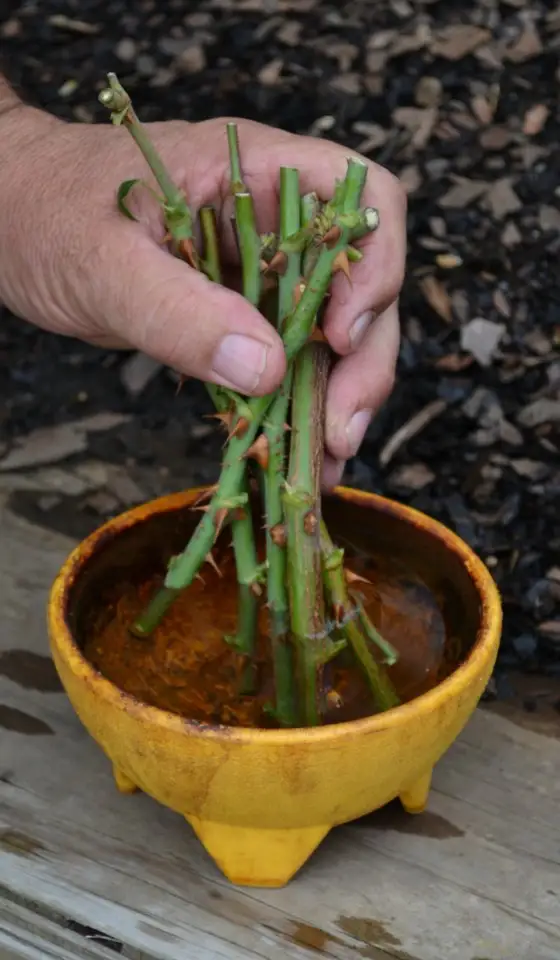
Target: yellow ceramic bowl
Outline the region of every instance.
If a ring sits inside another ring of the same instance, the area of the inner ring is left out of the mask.
[[[370,718],[320,728],[288,730],[241,729],[203,725],[137,701],[100,675],[81,654],[80,637],[87,628],[87,613],[98,604],[105,585],[150,562],[173,540],[175,550],[187,540],[193,515],[187,510],[201,490],[170,496],[136,508],[109,521],[72,551],[53,585],[47,610],[52,654],[63,685],[81,721],[112,762],[117,787],[124,792],[143,791],[186,818],[223,873],[235,884],[276,887],[288,883],[332,827],[369,813],[398,796],[407,811],[418,814],[426,806],[433,767],[465,726],[487,684],[496,658],[501,630],[501,598],[487,569],[466,544],[439,523],[411,509],[375,495],[339,488],[335,498],[325,500],[325,514],[336,540],[337,527],[370,547],[402,557],[444,595],[446,612],[467,653],[455,672],[431,691],[398,708]]]

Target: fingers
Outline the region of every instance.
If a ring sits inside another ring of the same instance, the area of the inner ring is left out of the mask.
[[[186,375],[226,386],[248,395],[261,395],[273,391],[280,383],[285,371],[285,356],[280,338],[263,316],[238,294],[210,281],[159,247],[149,237],[140,235],[134,224],[122,227],[120,240],[116,237],[111,249],[120,253],[110,265],[112,276],[104,275],[97,290],[99,313],[112,334]]]
[[[359,351],[339,360],[330,377],[327,397],[326,426],[326,447],[331,457],[338,461],[344,461],[357,453],[371,418],[387,398],[392,389],[399,344],[399,330],[398,307],[396,301],[377,319],[369,331]]]
[[[345,460],[337,460],[325,453],[321,482],[322,489],[327,492],[331,490],[338,485],[341,481],[345,466]]]

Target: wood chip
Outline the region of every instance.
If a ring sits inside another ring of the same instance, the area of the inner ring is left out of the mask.
[[[537,30],[533,22],[528,20],[525,25],[523,31],[519,37],[512,45],[508,47],[505,53],[505,59],[515,63],[522,63],[540,54],[543,48],[541,40]]]
[[[518,245],[522,240],[522,235],[514,222],[510,221],[505,227],[501,235],[501,241],[506,248],[512,248]]]
[[[492,322],[482,318],[476,318],[461,328],[461,348],[471,354],[480,365],[486,367],[490,365],[495,355],[500,342],[506,330],[505,325]]]
[[[498,180],[493,183],[487,193],[485,200],[491,212],[495,219],[500,220],[512,213],[516,212],[522,208],[522,204],[512,186],[512,179],[507,177]]]
[[[485,194],[488,190],[491,184],[485,181],[477,180],[462,180],[454,185],[449,191],[439,198],[439,205],[444,208],[454,208],[459,209],[467,207]]]
[[[539,633],[545,636],[555,639],[560,639],[560,618],[555,620],[542,621],[538,626]]]
[[[475,96],[471,101],[471,108],[474,115],[482,124],[490,124],[494,116],[495,108],[488,98],[484,96]]]
[[[399,107],[393,111],[393,119],[396,124],[405,128],[411,133],[411,145],[419,149],[423,149],[427,144],[432,134],[437,121],[438,113],[437,108],[403,107]]]
[[[503,151],[513,138],[513,133],[507,127],[495,125],[489,127],[481,132],[480,137],[480,144],[485,150],[498,151]]]
[[[452,253],[443,253],[436,256],[436,262],[437,266],[445,270],[454,269],[462,265],[463,261],[459,255]]]
[[[440,79],[433,76],[422,76],[415,89],[415,99],[418,106],[434,108],[440,104],[442,99],[443,87]]]
[[[525,406],[517,416],[517,420],[521,425],[529,428],[533,428],[548,423],[556,423],[560,422],[560,400],[554,400],[543,397]]]
[[[449,60],[456,61],[474,52],[477,48],[491,39],[490,31],[482,27],[469,24],[452,24],[437,32],[431,46],[431,51],[434,56],[439,56]]]
[[[399,175],[399,179],[405,190],[408,195],[413,194],[422,184],[422,178],[418,166],[413,164],[404,168]]]
[[[511,307],[505,295],[501,289],[497,288],[493,294],[493,302],[497,312],[503,317],[508,319],[511,315]]]
[[[549,108],[544,104],[536,104],[527,111],[524,117],[523,126],[523,133],[528,136],[534,136],[540,133],[543,129],[550,114]]]
[[[539,224],[542,231],[545,232],[553,231],[557,233],[560,232],[560,211],[555,207],[547,205],[542,205],[539,210]]]
[[[435,473],[422,462],[418,462],[401,466],[391,473],[387,481],[393,486],[410,491],[417,491],[422,489],[434,481],[435,477]]]
[[[275,58],[263,67],[260,70],[257,75],[260,82],[263,86],[276,86],[279,80],[283,67],[284,62],[282,58]]]
[[[474,358],[470,355],[462,355],[458,353],[453,353],[440,358],[435,362],[434,366],[438,369],[448,372],[460,372],[473,364]]]
[[[451,323],[453,318],[450,298],[443,284],[434,275],[426,275],[420,279],[419,284],[421,290],[425,298],[430,305],[439,316],[448,323]]]
[[[448,405],[445,400],[437,399],[428,404],[398,429],[383,447],[379,456],[379,461],[382,466],[386,466],[402,446],[406,444],[409,440],[420,432],[433,420],[442,414]]]
[[[136,352],[126,359],[121,368],[120,373],[120,380],[126,391],[132,397],[136,397],[140,395],[146,387],[157,375],[162,368],[163,364],[140,352]]]
[[[100,29],[99,25],[90,23],[77,19],[71,18],[63,14],[56,14],[49,17],[48,21],[50,25],[60,29],[66,30],[69,32],[80,34],[85,36],[97,34]]]

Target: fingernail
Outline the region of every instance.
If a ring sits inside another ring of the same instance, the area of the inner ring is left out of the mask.
[[[359,316],[352,325],[349,332],[349,338],[352,349],[356,350],[363,340],[369,328],[375,317],[374,311],[368,310]]]
[[[223,339],[217,349],[213,359],[212,374],[229,382],[233,387],[242,392],[249,393],[256,389],[267,364],[268,347],[262,342],[246,336],[237,334],[230,334]]]
[[[349,455],[352,456],[356,454],[361,444],[368,426],[372,418],[373,410],[365,409],[354,414],[347,425],[346,430],[346,434],[350,451]]]

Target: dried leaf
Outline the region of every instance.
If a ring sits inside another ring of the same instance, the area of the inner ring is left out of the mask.
[[[419,280],[419,285],[426,300],[438,315],[448,323],[452,322],[452,314],[451,301],[445,288],[435,276],[431,275],[427,275]]]

